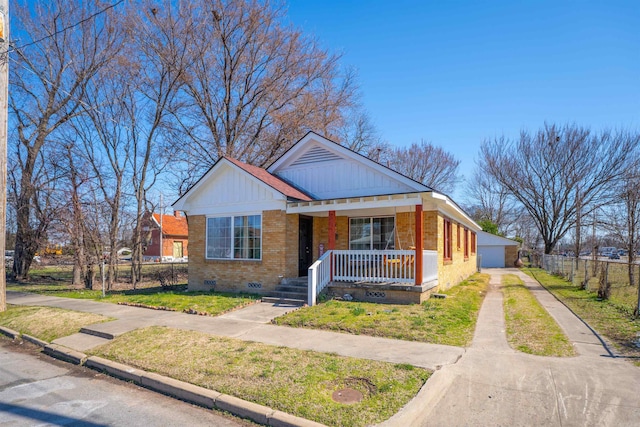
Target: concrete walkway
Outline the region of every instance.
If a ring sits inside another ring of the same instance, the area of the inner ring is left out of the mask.
[[[156,310],[84,300],[11,292],[7,292],[7,301],[11,304],[55,307],[99,314],[115,318],[114,321],[89,325],[82,329],[87,332],[57,339],[53,342],[80,351],[85,351],[129,331],[148,326],[165,326],[274,345],[343,355],[353,357],[398,363],[407,363],[417,366],[435,370],[444,365],[454,363],[461,357],[465,350],[459,347],[430,344],[316,330],[292,328],[270,324],[271,319],[298,308],[293,306],[267,303],[258,303],[217,317],[201,316],[176,312]]]
[[[640,426],[640,395],[637,391],[640,384],[640,370],[627,361],[613,358],[589,328],[535,281],[517,269],[483,270],[491,275],[490,289],[480,312],[472,346],[455,365],[445,366],[431,377],[419,397],[384,425],[451,426]],[[517,274],[558,323],[573,343],[579,355],[575,357],[561,358],[532,356],[512,350],[507,343],[500,286],[502,274]]]
[[[270,344],[398,363],[408,363],[436,371],[417,396],[383,426],[460,426],[483,425],[523,426],[536,425],[567,426],[631,426],[640,424],[640,394],[636,392],[640,382],[640,370],[627,361],[614,358],[590,329],[535,281],[516,269],[484,270],[491,275],[490,288],[480,312],[472,346],[468,349],[337,333],[275,326],[268,323],[270,319],[295,308],[261,303],[217,317],[208,317],[130,307],[98,302],[7,292],[7,301],[12,304],[52,306],[106,315],[118,320],[90,326],[88,332],[103,336],[87,338],[85,333],[63,338],[58,343],[82,351],[129,330],[152,325],[161,325]],[[512,350],[506,341],[502,294],[500,290],[502,274],[517,274],[563,329],[579,353],[578,357],[560,358],[531,356]]]

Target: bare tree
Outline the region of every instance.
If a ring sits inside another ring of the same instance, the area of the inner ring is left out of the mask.
[[[65,192],[64,196],[69,202],[64,208],[60,210],[61,216],[60,220],[63,226],[66,230],[73,259],[72,284],[77,286],[78,285],[87,283],[86,278],[87,272],[86,267],[87,263],[86,256],[85,228],[86,220],[83,205],[84,198],[83,194],[83,190],[87,183],[92,180],[91,175],[86,173],[91,168],[82,161],[83,157],[76,149],[74,143],[67,143],[61,153],[61,159],[66,163],[67,169],[67,185],[61,190]]]
[[[114,64],[109,64],[99,71],[99,83],[88,85],[86,101],[83,105],[85,114],[73,121],[76,139],[82,150],[81,158],[85,160],[85,164],[92,172],[91,176],[96,190],[99,194],[107,215],[104,221],[106,232],[105,246],[108,250],[106,281],[106,287],[109,291],[117,277],[117,253],[121,222],[121,212],[124,206],[125,176],[130,166],[132,148],[124,122],[125,110],[122,105],[123,93],[127,91],[127,76]]]
[[[605,207],[604,227],[615,241],[623,243],[625,249],[628,253],[628,257],[627,261],[629,285],[633,287],[636,283],[636,271],[638,267],[635,263],[637,258],[635,253],[639,250],[640,236],[640,174],[637,163],[635,167],[628,168],[625,172],[625,176],[618,188],[618,203],[614,203]],[[640,308],[640,281],[638,284],[638,298],[634,314],[637,318]]]
[[[376,128],[367,112],[360,106],[347,110],[344,121],[344,125],[337,130],[338,134],[338,141],[343,145],[356,152],[366,155],[372,149],[377,149],[381,143],[381,139]]]
[[[18,141],[16,156],[20,167],[16,177],[18,183],[15,206],[17,221],[16,239],[13,275],[21,279],[27,278],[30,265],[47,228],[46,217],[34,215],[40,195],[34,179],[42,149],[51,142],[55,133],[62,125],[81,113],[81,102],[87,84],[111,57],[114,28],[106,23],[108,12],[90,18],[99,9],[95,1],[71,2],[60,0],[34,4],[27,2],[15,6],[13,18],[14,34],[21,34],[21,43],[25,48],[18,47],[12,54],[15,64],[11,69],[10,114],[15,126]]]
[[[393,147],[389,145],[375,148],[382,148],[379,154],[379,162],[403,174],[436,190],[443,191],[445,188],[447,193],[453,192],[454,187],[462,180],[458,173],[459,161],[450,153],[441,148],[423,140],[418,144],[414,143],[407,148],[403,147]],[[377,155],[376,151],[370,150],[370,155]]]
[[[595,135],[587,129],[572,125],[563,126],[547,125],[534,134],[522,130],[519,140],[511,142],[504,137],[482,143],[480,157],[486,171],[515,198],[520,202],[534,221],[543,239],[545,253],[551,253],[557,242],[575,225],[578,199],[582,215],[587,215],[599,206],[608,203],[611,199],[615,185],[621,178],[633,151],[640,141],[640,136],[621,132],[614,133],[605,131]]]
[[[317,42],[285,23],[285,4],[256,0],[212,1],[198,0],[181,6],[176,13],[183,19],[190,19],[194,24],[190,32],[185,32],[180,36],[189,40],[190,64],[184,77],[184,91],[190,103],[189,111],[180,113],[179,119],[188,138],[185,161],[189,168],[188,175],[199,176],[222,155],[227,155],[258,166],[264,166],[281,154],[308,131],[313,130],[335,139],[340,139],[338,130],[345,124],[344,109],[353,103],[355,90],[354,74],[349,70],[342,72],[338,65],[339,56],[330,54],[318,46]]]
[[[152,2],[146,0],[140,10],[132,10],[125,20],[131,42],[125,57],[121,58],[122,72],[128,71],[130,82],[120,101],[126,110],[124,119],[127,129],[127,139],[131,145],[131,182],[135,203],[135,220],[132,236],[132,279],[134,290],[141,277],[142,254],[143,250],[142,221],[148,205],[147,193],[155,183],[160,173],[171,163],[176,164],[174,152],[183,147],[176,134],[177,120],[184,111],[177,95],[186,80],[185,71],[188,61],[194,59],[187,56],[194,41],[194,16],[184,13],[183,9],[174,10],[172,5],[158,11]],[[196,13],[189,5],[184,5],[184,9]]]
[[[476,221],[490,221],[496,225],[500,234],[507,236],[512,234],[515,230],[516,223],[520,214],[517,203],[509,194],[508,190],[502,186],[489,174],[484,171],[482,163],[479,163],[476,168],[472,177],[467,183],[466,196],[468,210]]]

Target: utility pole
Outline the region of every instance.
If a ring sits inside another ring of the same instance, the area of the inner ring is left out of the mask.
[[[6,311],[6,285],[5,250],[6,228],[7,160],[8,108],[8,76],[9,56],[8,52],[9,48],[9,7],[8,0],[0,0],[0,251],[2,255],[0,263],[0,312]]]
[[[164,212],[163,199],[163,195],[161,192],[160,197],[160,224],[159,243],[160,247],[159,254],[159,263],[162,264],[163,260],[163,220]]]

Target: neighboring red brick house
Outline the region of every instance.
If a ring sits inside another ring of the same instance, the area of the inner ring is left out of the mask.
[[[147,214],[143,230],[145,234],[145,248],[143,255],[145,260],[160,260],[160,245],[162,245],[162,256],[163,260],[186,260],[188,256],[188,226],[186,217],[179,211],[174,211],[173,215],[161,215],[157,213]],[[160,234],[162,228],[162,239]]]

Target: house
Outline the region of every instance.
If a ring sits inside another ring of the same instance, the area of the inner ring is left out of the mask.
[[[489,233],[480,230],[477,234],[478,253],[481,258],[481,268],[497,268],[512,267],[518,256],[519,242]]]
[[[308,304],[313,305],[318,294],[325,288],[336,295],[348,294],[356,300],[401,303],[420,303],[432,292],[453,286],[476,271],[476,234],[481,228],[449,197],[323,137],[311,131],[265,170],[227,157],[220,158],[201,179],[173,204],[174,208],[186,212],[189,218],[189,242],[191,249],[189,264],[189,289],[256,292],[269,295],[296,278],[302,277]]]
[[[163,261],[185,261],[188,256],[188,236],[189,238],[187,219],[180,211],[174,211],[173,215],[162,214],[154,213],[145,215],[142,228],[144,235],[144,244],[143,259],[147,261],[159,261],[161,256]],[[160,250],[162,246],[162,255]]]

